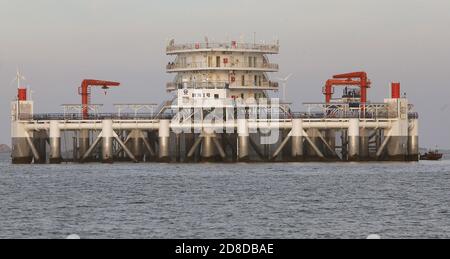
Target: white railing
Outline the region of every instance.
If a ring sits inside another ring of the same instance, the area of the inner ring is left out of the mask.
[[[236,50],[241,50],[258,51],[270,53],[278,53],[280,48],[278,44],[257,44],[243,43],[231,42],[229,43],[195,43],[179,44],[175,44],[167,46],[167,51],[168,53],[180,51],[201,50],[205,49]]]
[[[207,62],[193,62],[184,64],[180,63],[172,63],[168,64],[166,68],[169,71],[189,69],[224,69],[222,68],[229,69],[246,69],[250,70],[257,69],[266,69],[270,71],[275,70],[279,70],[279,65],[271,63],[253,64],[241,62],[239,63],[234,63],[220,64],[219,66],[206,63]]]
[[[230,84],[229,82],[223,81],[210,81],[208,82],[199,82],[179,83],[171,82],[167,83],[166,88],[168,92],[174,91],[180,89],[188,88],[189,89],[227,89],[240,88],[244,89],[247,88],[251,89],[266,88],[271,88],[275,89],[279,88],[279,83],[270,81],[268,82],[264,82],[260,85],[255,84],[252,82],[245,81],[243,85],[235,83]]]

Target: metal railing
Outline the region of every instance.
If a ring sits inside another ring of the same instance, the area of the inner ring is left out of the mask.
[[[241,63],[232,63],[222,64],[218,66],[216,65],[209,64],[205,62],[192,62],[187,64],[177,63],[171,63],[166,66],[167,70],[170,71],[176,70],[195,69],[207,70],[210,69],[246,69],[250,70],[261,69],[266,69],[271,71],[274,70],[279,70],[279,64],[267,63],[254,64],[239,62]]]
[[[249,88],[254,89],[261,88],[279,88],[279,83],[270,81],[268,82],[264,82],[260,85],[258,85],[253,82],[244,82],[244,85],[239,84],[235,83],[231,83],[224,81],[209,81],[207,82],[199,82],[179,83],[169,82],[166,87],[167,91],[173,91],[186,88],[191,89],[221,89],[244,88],[242,89]]]
[[[21,120],[48,121],[56,120],[65,121],[88,120],[150,120],[171,119],[176,115],[173,113],[166,113],[162,114],[152,113],[136,113],[138,114],[130,113],[123,114],[115,113],[109,113],[89,114],[88,117],[84,117],[83,114],[74,114],[52,113],[46,114],[36,114],[32,116],[20,116]]]
[[[28,115],[20,115],[20,120],[28,121],[32,120],[37,122],[42,121],[48,121],[57,120],[62,121],[95,120],[99,121],[104,120],[157,120],[165,119],[166,120],[171,120],[176,117],[177,114],[173,112],[167,112],[162,114],[152,113],[126,114],[111,113],[91,114],[85,119],[82,114],[67,114],[55,113]],[[246,110],[245,114],[240,114],[248,119],[263,118],[284,120],[297,119],[375,119],[395,119],[386,114],[377,114],[365,113],[367,114],[356,112],[337,115],[332,115],[320,112],[295,112],[289,113],[277,112],[273,112],[266,114],[257,112],[250,110]],[[409,113],[408,118],[411,119],[418,119],[419,117],[418,113]]]
[[[269,53],[278,53],[280,49],[280,46],[276,44],[257,44],[243,43],[231,42],[229,43],[195,43],[179,44],[169,45],[166,49],[167,53],[182,51],[201,50],[208,49],[231,50],[240,50],[257,51]]]

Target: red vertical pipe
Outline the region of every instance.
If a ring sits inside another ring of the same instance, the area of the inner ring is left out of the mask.
[[[395,82],[391,84],[392,96],[393,99],[400,99],[401,97],[401,84],[396,82]]]
[[[89,116],[88,105],[90,104],[88,103],[89,97],[88,88],[88,84],[87,80],[84,80],[82,83],[81,89],[82,91],[81,96],[82,94],[82,109],[83,119],[87,120]]]
[[[332,95],[332,83],[329,81],[328,80],[325,87],[326,102],[327,104],[331,103]]]
[[[21,101],[27,101],[27,89],[25,88],[19,88],[18,91],[18,100]]]

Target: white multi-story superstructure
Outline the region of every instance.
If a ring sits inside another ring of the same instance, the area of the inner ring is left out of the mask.
[[[167,46],[167,54],[175,57],[174,60],[167,65],[167,72],[175,74],[175,79],[167,84],[167,92],[177,92],[179,99],[190,100],[198,98],[203,99],[223,99],[246,100],[252,98],[257,100],[262,98],[266,99],[268,96],[268,91],[278,91],[279,86],[277,82],[270,81],[269,73],[278,72],[279,66],[270,62],[269,55],[279,54],[279,46],[278,42],[271,44],[250,44],[233,41],[226,43],[208,43],[176,44],[173,39]]]

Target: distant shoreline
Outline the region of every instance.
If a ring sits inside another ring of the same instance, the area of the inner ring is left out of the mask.
[[[4,144],[0,144],[0,153],[11,153],[11,149],[8,145]]]

